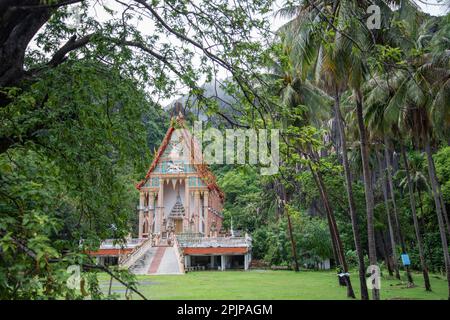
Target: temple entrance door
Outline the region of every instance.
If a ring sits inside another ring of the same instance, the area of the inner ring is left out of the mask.
[[[145,220],[142,227],[142,235],[144,238],[148,237],[148,222],[149,221]]]
[[[179,234],[183,232],[183,220],[181,219],[176,219],[174,220],[175,226],[175,234]]]

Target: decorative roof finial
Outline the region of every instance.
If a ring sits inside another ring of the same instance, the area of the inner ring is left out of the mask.
[[[182,103],[178,102],[175,102],[173,112],[173,116],[177,118],[177,120],[179,119],[183,119],[184,117],[184,112]]]

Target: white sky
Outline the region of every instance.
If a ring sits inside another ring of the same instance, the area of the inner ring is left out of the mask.
[[[444,1],[430,0],[414,0],[420,7],[424,12],[437,16],[446,14],[447,11],[448,13],[448,6],[442,3]]]
[[[431,15],[438,16],[445,15],[448,11],[448,6],[442,3],[444,0],[413,0],[423,11]],[[273,30],[276,30],[287,21],[275,17],[272,19],[273,23]],[[276,0],[274,6],[274,13],[284,4],[285,0]]]
[[[438,2],[442,2],[442,0],[413,0],[423,11],[431,15],[438,16],[445,15],[448,11],[448,6]],[[271,20],[272,22],[272,31],[275,31],[285,23],[288,21],[288,20],[273,16]],[[273,6],[273,13],[277,12],[283,5],[285,2],[285,0],[276,0]],[[162,99],[161,102],[163,106],[166,105],[180,97],[171,97],[166,99]],[[230,75],[226,71],[220,70],[218,77],[221,79],[223,79]],[[180,94],[181,97],[184,94]]]
[[[413,0],[423,11],[433,15],[444,15],[448,10],[448,6],[440,4],[438,0]],[[150,19],[145,18],[141,21],[135,20],[137,28],[144,34],[150,34],[154,29],[154,25]],[[98,20],[103,21],[108,20],[111,16],[107,13],[99,6],[94,6],[91,11],[92,16],[95,16]],[[271,19],[272,23],[271,27],[273,31],[277,30],[281,26],[287,21],[274,16]],[[105,0],[104,3],[110,8],[116,11],[120,12],[121,6],[113,0]],[[164,106],[179,97],[171,97],[163,97],[158,101]],[[274,14],[285,2],[285,0],[276,0],[273,7]],[[218,75],[218,79],[223,79],[229,76],[225,70],[219,70]],[[168,39],[163,39],[161,40],[179,44],[179,40],[172,38]],[[180,88],[180,96],[186,93],[186,88]],[[126,3],[130,1],[127,0],[122,0]]]

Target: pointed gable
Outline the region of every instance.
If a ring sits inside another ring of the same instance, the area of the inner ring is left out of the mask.
[[[161,158],[166,157],[175,158],[177,157],[185,159],[194,169],[201,179],[203,183],[207,186],[210,191],[216,192],[222,201],[224,200],[224,194],[217,184],[214,174],[210,171],[208,166],[203,163],[203,156],[198,142],[186,127],[186,126],[183,116],[180,114],[175,121],[172,120],[169,128],[150,166],[144,179],[136,185],[138,191],[148,181],[152,173],[156,173],[155,171],[161,163]],[[174,136],[174,132],[181,133],[181,136]],[[176,170],[178,166],[174,165],[172,169]],[[176,152],[180,152],[177,156]],[[182,173],[185,171],[179,171]]]

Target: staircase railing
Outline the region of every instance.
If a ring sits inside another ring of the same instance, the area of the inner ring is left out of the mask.
[[[177,237],[178,243],[181,247],[251,247],[252,242],[250,237],[212,237],[186,236],[181,235]]]
[[[184,256],[182,250],[179,246],[179,245],[176,234],[173,237],[173,246],[177,260],[179,264],[179,269],[181,273],[185,273],[184,258]]]
[[[124,268],[128,268],[132,266],[148,249],[152,247],[152,240],[151,238],[147,238],[147,239],[143,241],[137,246],[133,249],[133,251],[119,259],[119,265]]]

